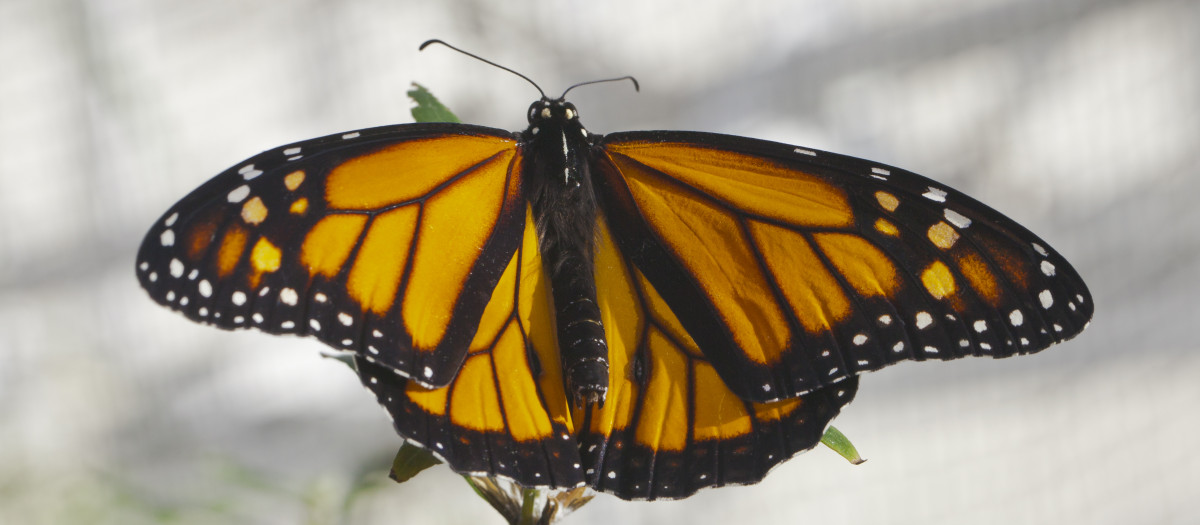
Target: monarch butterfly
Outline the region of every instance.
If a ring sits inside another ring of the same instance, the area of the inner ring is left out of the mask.
[[[528,110],[529,128],[519,133],[463,124],[400,124],[332,135],[272,149],[231,167],[180,200],[157,221],[139,248],[137,276],[153,299],[201,323],[315,337],[334,348],[351,352],[363,381],[392,416],[397,431],[462,472],[509,478],[522,485],[562,488],[586,485],[625,499],[684,498],[703,487],[756,483],[771,467],[816,444],[830,421],[855,395],[859,374],[902,361],[1033,353],[1079,334],[1094,312],[1090,294],[1075,270],[1040,238],[988,206],[929,179],[897,168],[823,151],[728,135],[667,131],[589,134],[571,102],[543,94]]]

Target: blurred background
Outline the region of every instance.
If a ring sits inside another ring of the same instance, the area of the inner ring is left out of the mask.
[[[628,503],[601,494],[567,523],[896,523],[931,524],[1194,523],[1199,482],[1200,314],[1200,2],[1170,0],[888,0],[708,2],[561,1],[0,0],[0,524],[112,523],[238,523],[295,524],[500,523],[499,516],[443,466],[399,486],[384,477],[399,442],[383,410],[343,364],[320,357],[316,341],[204,328],[153,304],[136,285],[133,256],[144,232],[170,204],[218,172],[266,148],[325,134],[410,120],[405,91],[414,80],[427,86],[467,122],[517,130],[535,93],[523,80],[437,47],[418,54],[419,43],[437,36],[521,71],[555,94],[574,82],[631,74],[642,82],[641,94],[624,84],[597,85],[571,93],[589,130],[693,129],[753,136],[865,157],[931,176],[998,208],[1040,235],[1071,260],[1096,295],[1096,319],[1079,339],[1025,358],[899,365],[865,377],[858,397],[835,423],[870,461],[854,467],[822,447],[783,464],[757,486],[708,490],[682,502]]]

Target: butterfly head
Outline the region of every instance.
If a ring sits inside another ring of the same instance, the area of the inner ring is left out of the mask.
[[[578,112],[576,108],[573,104],[562,99],[553,100],[544,97],[530,105],[528,112],[528,118],[530,125],[535,126],[550,123],[557,123],[560,125],[565,122],[578,121]]]

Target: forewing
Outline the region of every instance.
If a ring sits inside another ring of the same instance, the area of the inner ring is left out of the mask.
[[[335,348],[371,355],[378,363],[430,385],[445,385],[459,368],[489,296],[520,242],[524,208],[521,196],[520,157],[516,141],[505,131],[454,124],[422,124],[384,127],[325,137],[277,148],[248,159],[209,181],[168,210],[147,235],[138,254],[138,279],[154,299],[196,321],[230,329],[252,327],[271,333],[310,335]]]
[[[740,137],[686,132],[634,132],[606,136],[593,149],[594,176],[602,208],[611,222],[615,242],[659,293],[724,381],[742,398],[765,401],[790,398],[905,359],[951,359],[967,355],[1005,356],[1035,352],[1080,333],[1093,311],[1089,291],[1071,266],[1043,240],[984,204],[917,174],[855,158]]]

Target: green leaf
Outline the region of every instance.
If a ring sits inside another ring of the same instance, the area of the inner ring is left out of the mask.
[[[407,481],[424,470],[441,463],[429,450],[405,442],[395,456],[389,477],[399,483]]]
[[[406,93],[415,104],[411,111],[414,120],[419,123],[437,122],[460,123],[459,119],[431,93],[423,86],[414,82],[413,87]]]
[[[848,438],[833,426],[829,426],[821,440],[822,443],[836,452],[851,463],[856,465],[865,462]]]

